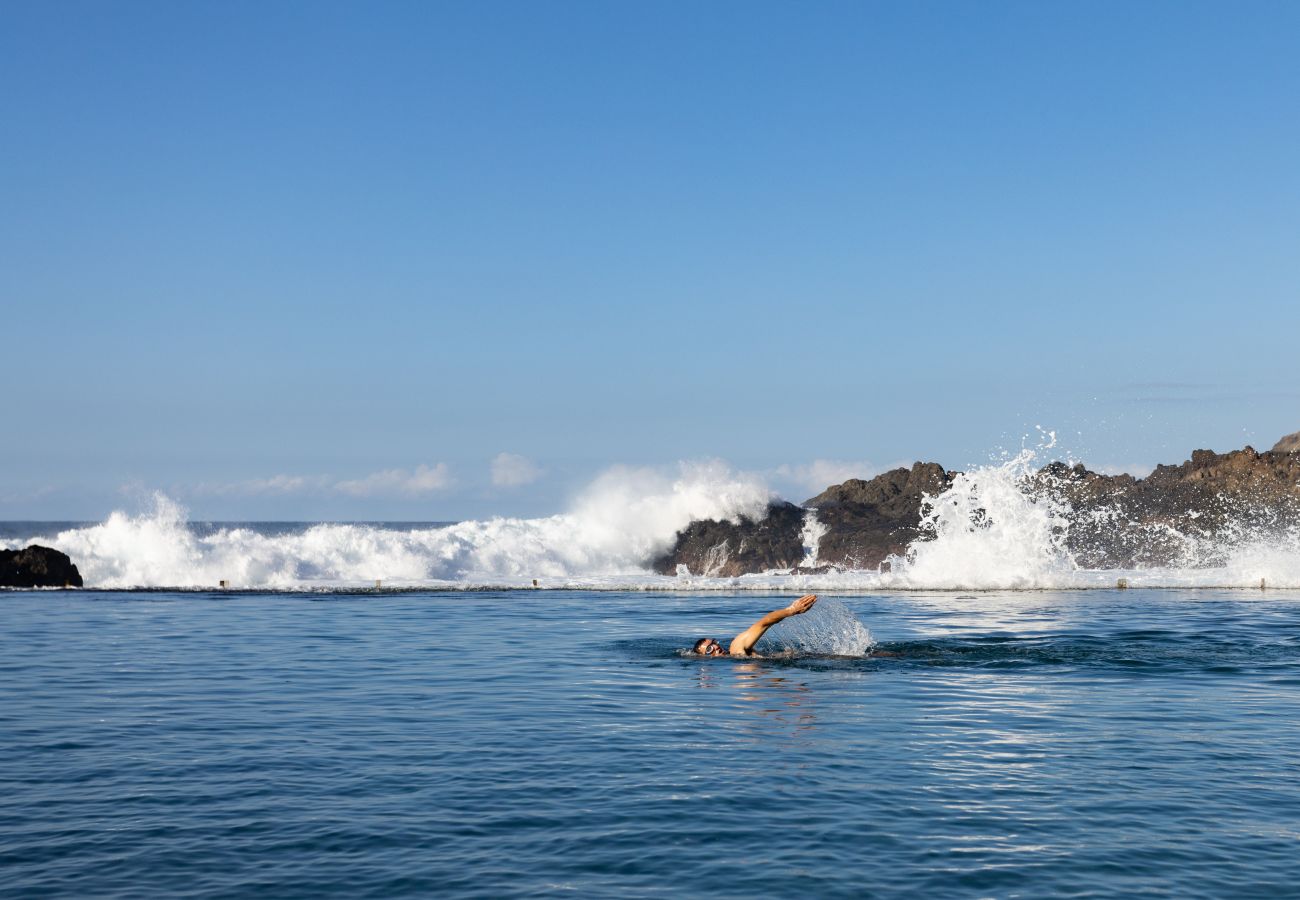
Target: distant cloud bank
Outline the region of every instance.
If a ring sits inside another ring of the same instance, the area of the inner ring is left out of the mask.
[[[491,461],[491,477],[493,485],[500,487],[515,487],[529,484],[537,480],[542,473],[541,469],[529,459],[523,456],[502,451]]]
[[[194,485],[189,493],[202,496],[284,496],[300,494],[346,495],[357,498],[419,496],[445,490],[457,484],[447,463],[438,462],[431,464],[420,464],[413,469],[397,468],[386,469],[355,478],[340,478],[323,475],[278,474],[273,476],[229,482],[205,482]],[[511,488],[531,484],[542,476],[544,470],[526,456],[502,451],[490,461],[490,477],[492,486]]]
[[[433,466],[420,465],[413,471],[394,469],[377,472],[357,480],[338,482],[334,487],[340,492],[360,497],[394,494],[403,495],[417,495],[444,489],[452,483],[449,469],[445,463],[439,463]]]
[[[266,478],[246,480],[228,483],[202,483],[194,487],[193,494],[212,496],[278,496],[309,493],[342,494],[357,497],[396,496],[417,496],[445,489],[455,483],[446,462],[432,465],[420,464],[413,470],[396,468],[375,472],[359,478],[340,480],[326,476],[311,476],[280,474]]]

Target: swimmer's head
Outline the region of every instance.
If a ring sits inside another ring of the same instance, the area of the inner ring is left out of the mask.
[[[726,652],[720,644],[713,638],[700,638],[694,645],[693,651],[697,654],[708,656],[717,656],[726,655]]]

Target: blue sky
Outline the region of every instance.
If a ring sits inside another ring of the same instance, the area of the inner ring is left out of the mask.
[[[0,518],[97,518],[161,488],[202,518],[440,519],[553,512],[601,468],[720,457],[802,500],[819,476],[925,458],[964,468],[1046,427],[1059,431],[1062,449],[1100,468],[1180,461],[1195,447],[1266,446],[1300,425],[1295,346],[1300,327],[1299,5],[1170,3],[22,3],[0,4],[0,295],[8,417],[0,433]]]

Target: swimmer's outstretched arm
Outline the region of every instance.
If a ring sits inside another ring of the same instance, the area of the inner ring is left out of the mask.
[[[755,645],[770,627],[791,616],[801,614],[810,609],[816,601],[816,595],[806,595],[796,600],[787,608],[776,610],[767,614],[733,639],[729,649],[729,654],[735,656],[750,655]]]

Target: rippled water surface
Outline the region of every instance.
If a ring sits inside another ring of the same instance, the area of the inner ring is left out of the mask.
[[[1089,592],[995,595],[923,594],[833,598],[801,622],[804,646],[819,639],[815,618],[845,605],[897,659],[808,655],[747,661],[686,659],[676,652],[700,635],[727,637],[790,597],[527,592],[355,594],[0,593],[0,892],[8,896],[398,896],[669,895],[699,888],[727,896],[1295,896],[1300,866],[1300,599],[1272,593]]]

